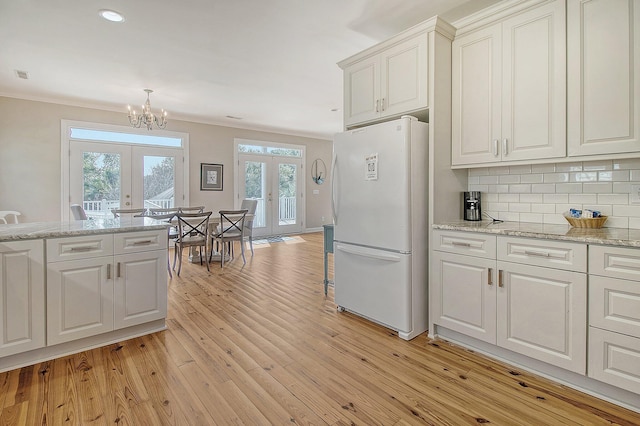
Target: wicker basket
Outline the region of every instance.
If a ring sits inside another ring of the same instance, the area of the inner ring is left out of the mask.
[[[594,229],[601,228],[607,220],[609,216],[602,216],[595,218],[575,218],[564,215],[565,219],[569,222],[571,226],[579,228],[590,228]]]

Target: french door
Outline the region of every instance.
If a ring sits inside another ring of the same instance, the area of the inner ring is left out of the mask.
[[[180,149],[82,141],[70,141],[69,182],[69,204],[81,204],[89,217],[112,217],[111,209],[120,208],[166,208],[184,204],[184,178],[182,153]]]
[[[238,181],[238,199],[251,198],[258,200],[253,229],[253,236],[265,236],[301,232],[303,228],[303,201],[302,196],[304,185],[302,181],[302,159],[293,157],[250,154],[239,154]]]

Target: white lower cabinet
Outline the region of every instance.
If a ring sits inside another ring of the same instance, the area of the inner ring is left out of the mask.
[[[589,253],[590,274],[589,279],[589,362],[588,375],[595,379],[640,394],[640,249],[591,245]]]
[[[562,368],[582,374],[586,373],[586,313],[587,301],[586,264],[586,245],[542,240],[505,237],[448,231],[435,231],[431,281],[433,285],[431,305],[434,324]],[[493,252],[482,248],[494,248]]]
[[[47,345],[62,343],[164,318],[167,312],[166,231],[162,230],[80,237],[72,237],[47,240],[48,261],[47,266]]]
[[[44,248],[43,240],[36,240],[1,242],[0,247],[0,358],[45,346],[45,289]]]

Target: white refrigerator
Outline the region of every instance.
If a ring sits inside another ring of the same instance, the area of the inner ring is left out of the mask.
[[[428,125],[412,117],[405,116],[396,120],[373,125],[337,134],[334,139],[334,155],[332,167],[332,204],[334,224],[334,267],[335,301],[339,311],[349,311],[397,331],[400,338],[410,340],[428,329],[428,291],[427,287],[428,245]]]

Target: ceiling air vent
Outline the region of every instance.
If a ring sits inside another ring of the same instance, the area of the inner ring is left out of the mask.
[[[25,79],[25,80],[29,79],[29,75],[27,71],[19,70],[15,70],[15,72],[18,78]]]

